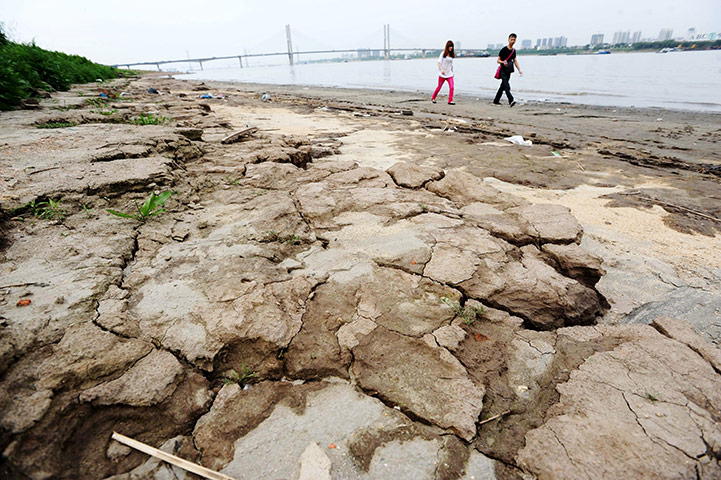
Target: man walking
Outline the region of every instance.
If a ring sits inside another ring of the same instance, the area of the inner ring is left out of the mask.
[[[511,74],[514,70],[514,65],[518,70],[519,74],[523,75],[516,58],[516,52],[513,47],[518,36],[514,33],[510,33],[508,40],[508,46],[501,48],[497,62],[500,66],[500,72],[501,84],[494,99],[493,104],[500,105],[500,99],[504,91],[512,108],[516,103],[511,93],[510,84],[510,78]]]

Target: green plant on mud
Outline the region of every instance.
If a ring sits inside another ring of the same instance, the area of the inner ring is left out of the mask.
[[[41,129],[45,129],[64,128],[76,126],[78,124],[75,122],[70,121],[68,122],[50,122],[36,125],[36,128]]]
[[[110,209],[107,209],[107,212],[118,217],[134,219],[140,222],[144,222],[151,217],[164,213],[166,211],[162,207],[168,199],[173,193],[172,191],[167,191],[157,195],[153,191],[141,207],[135,200],[136,213],[132,214],[125,213]]]
[[[227,371],[223,379],[224,383],[229,384],[236,383],[242,385],[248,384],[250,380],[258,374],[250,368],[241,363],[241,371],[240,373],[233,369]]]
[[[232,178],[232,176],[227,176],[226,178],[225,176],[226,183],[229,185],[239,185],[241,179],[239,178]]]
[[[117,109],[113,109],[107,110],[97,109],[99,110],[94,110],[90,111],[93,113],[97,113],[106,116],[110,116],[116,114],[114,113],[118,113],[118,111]]]
[[[282,236],[277,232],[271,229],[268,233],[270,242],[278,242],[290,245],[301,245],[302,241],[301,237],[297,235],[292,235]]]
[[[443,296],[445,297],[441,297],[441,301],[447,305],[453,310],[457,317],[461,318],[466,325],[470,325],[474,323],[479,315],[483,314],[484,310],[483,305],[479,308],[467,306],[463,307],[459,304],[461,303],[453,302],[450,298]]]
[[[659,400],[658,396],[648,393],[647,392],[646,397],[647,399],[653,402],[655,402]]]
[[[87,100],[87,103],[99,109],[105,108],[106,107],[109,100],[110,99],[98,98],[91,98]]]
[[[15,210],[20,210],[29,209],[33,216],[40,219],[54,219],[62,221],[67,214],[59,206],[61,200],[54,200],[50,198],[46,201],[40,201],[34,200],[28,203],[24,206]],[[22,217],[16,217],[14,218],[22,219]]]
[[[169,121],[169,118],[162,116],[157,116],[151,113],[140,113],[139,117],[130,119],[128,123],[135,125],[159,125]]]

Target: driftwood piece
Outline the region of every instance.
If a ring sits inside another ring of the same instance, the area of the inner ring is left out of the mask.
[[[242,138],[251,135],[257,131],[257,127],[249,127],[242,130],[237,131],[227,136],[221,140],[221,144],[228,144],[233,143],[238,141]]]
[[[159,459],[210,480],[235,480],[231,477],[214,471],[191,462],[167,453],[136,440],[117,433],[113,431],[112,439]]]

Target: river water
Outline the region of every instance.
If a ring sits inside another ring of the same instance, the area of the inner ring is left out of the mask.
[[[521,76],[516,73],[512,76],[511,85],[517,100],[563,102],[597,105],[631,107],[656,107],[700,111],[721,111],[721,50],[709,51],[658,53],[614,53],[606,55],[581,55],[525,56],[519,51],[518,60],[525,75]],[[396,90],[431,94],[437,83],[437,57],[422,59],[403,60],[353,61],[342,63],[318,63],[306,64],[239,67],[237,62],[232,66],[214,67],[214,63],[205,63],[205,70],[182,75],[181,78],[289,85],[299,85]],[[456,58],[454,64],[456,93],[491,100],[500,82],[492,77],[496,69],[495,57],[485,58]],[[445,85],[441,93],[448,92]]]

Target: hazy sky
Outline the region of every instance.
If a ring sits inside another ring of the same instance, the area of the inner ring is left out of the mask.
[[[490,43],[502,43],[511,31],[518,33],[519,39],[566,36],[570,45],[588,43],[592,33],[604,33],[609,41],[616,30],[641,31],[643,37],[657,37],[661,28],[674,28],[674,36],[684,35],[689,27],[695,27],[698,33],[721,32],[721,0],[606,0],[600,3],[577,0],[517,0],[513,2],[457,0],[452,2],[418,0],[414,1],[367,0],[361,1],[319,0],[269,1],[219,0],[92,1],[84,0],[0,0],[0,20],[15,40],[26,42],[33,40],[42,47],[86,56],[95,61],[107,64],[192,57],[229,55],[286,50],[284,25],[291,24],[294,47],[301,49],[383,48],[383,24],[391,24],[391,45],[397,47],[441,47],[448,38],[460,43],[462,48],[484,48]]]

